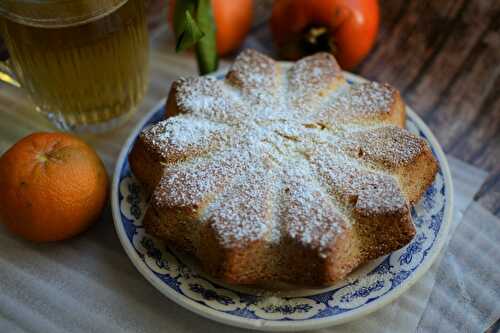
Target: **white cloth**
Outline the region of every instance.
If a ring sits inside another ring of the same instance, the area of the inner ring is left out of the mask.
[[[81,236],[65,242],[38,245],[23,241],[9,234],[0,227],[0,332],[113,332],[117,331],[140,332],[237,332],[242,330],[216,323],[198,316],[168,300],[153,287],[136,271],[121,247],[114,231],[110,213],[106,212],[102,220]],[[435,280],[436,268],[434,268],[415,285],[394,303],[354,323],[326,329],[322,332],[361,331],[365,332],[414,331],[425,308]],[[461,217],[485,177],[485,173],[454,159],[450,159],[455,186],[455,222]],[[424,316],[426,328],[444,325]],[[447,288],[446,280],[439,280],[439,288]],[[497,221],[492,227],[500,228]]]
[[[427,307],[418,327],[418,332],[483,332],[491,326],[500,316],[500,230],[498,219],[478,204],[473,203],[467,211],[463,221],[458,228],[444,256],[437,273],[436,282]]]

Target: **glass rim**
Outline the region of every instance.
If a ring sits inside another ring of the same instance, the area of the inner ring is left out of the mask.
[[[0,15],[10,20],[27,25],[41,27],[63,27],[83,24],[100,18],[116,10],[129,0],[3,0],[0,4]]]

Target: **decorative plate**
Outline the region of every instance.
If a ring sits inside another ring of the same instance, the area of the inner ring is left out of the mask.
[[[412,216],[417,232],[411,243],[400,250],[365,265],[354,272],[344,281],[326,289],[304,289],[275,293],[224,284],[207,276],[190,260],[172,251],[160,240],[156,239],[145,232],[142,222],[147,203],[140,184],[131,173],[127,158],[133,144],[142,129],[164,119],[163,100],[139,123],[122,148],[115,170],[112,187],[112,208],[116,230],[123,247],[133,263],[146,279],[167,297],[184,307],[205,317],[234,326],[271,331],[285,331],[311,329],[344,323],[363,316],[393,301],[412,285],[428,270],[440,251],[446,239],[450,223],[452,203],[452,183],[446,158],[433,135],[423,121],[407,106],[407,129],[428,141],[439,164],[439,170],[435,180],[422,199],[412,210]],[[346,72],[346,77],[350,82],[364,80]]]

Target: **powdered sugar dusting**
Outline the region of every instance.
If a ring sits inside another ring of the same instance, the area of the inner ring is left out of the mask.
[[[152,150],[164,158],[175,153],[178,156],[185,156],[199,152],[204,152],[219,146],[224,140],[231,128],[221,123],[216,123],[193,117],[178,116],[167,119],[156,124],[145,130],[141,135],[142,138]]]
[[[329,196],[313,175],[308,165],[302,161],[290,163],[284,171],[285,174],[283,200],[283,210],[281,218],[281,222],[284,228],[284,234],[288,237],[301,243],[306,246],[312,247],[318,249],[323,256],[332,244],[337,236],[341,234],[345,229],[350,227],[347,218],[342,215]]]
[[[370,118],[380,121],[375,117],[380,117],[389,114],[393,108],[398,92],[393,88],[387,84],[382,84],[375,82],[367,83],[355,83],[349,86],[349,89],[330,101],[319,114],[323,118],[328,122],[334,122],[340,120],[350,122],[362,121]]]
[[[319,53],[305,58],[304,58],[296,62],[289,72],[289,89],[298,95],[302,97],[309,95],[316,95],[328,87],[340,77],[342,77],[341,70],[334,58],[329,53]]]
[[[341,85],[345,83],[341,70],[334,58],[331,54],[325,53],[317,53],[317,54],[301,59],[290,69],[288,74],[289,84],[290,105],[299,111],[304,110],[310,111],[310,106],[316,106],[323,98]]]
[[[276,190],[276,176],[274,168],[272,164],[266,164],[262,161],[256,161],[256,163],[249,167],[243,175],[223,194],[207,208],[204,219],[210,222],[222,245],[227,246],[244,246],[246,243],[259,240],[270,239],[272,236],[272,218],[274,198]]]
[[[411,134],[410,132],[394,126],[386,126],[378,128],[351,132],[346,137],[346,144],[350,152],[365,160],[383,164],[385,167],[394,168],[410,163],[424,150],[426,144],[424,140]]]
[[[272,59],[262,54],[250,49],[248,49],[239,54],[233,66],[227,76],[227,82],[240,88],[245,94],[254,95],[258,92],[272,92],[276,90],[279,83],[277,63]]]
[[[177,91],[176,98],[176,102],[181,112],[186,113],[216,121],[228,123],[237,123],[240,118],[245,116],[246,109],[236,94],[225,86],[222,81],[209,77],[199,77],[195,78],[182,78],[175,83]]]
[[[393,176],[373,171],[363,167],[359,161],[340,154],[336,151],[332,151],[333,156],[329,154],[329,150],[319,150],[319,147],[311,151],[309,157],[311,163],[322,178],[325,184],[329,189],[331,194],[346,205],[361,210],[366,214],[371,216],[387,213],[405,212],[407,208],[407,201],[400,189],[396,180]]]
[[[157,203],[159,207],[185,207],[195,210],[207,205],[210,201],[214,199],[214,195],[222,191],[231,181],[236,176],[245,172],[248,167],[256,158],[252,152],[242,152],[236,149],[232,149],[204,158],[200,158],[177,164],[167,169],[153,195],[153,203]]]
[[[163,156],[167,160],[177,151],[188,151],[188,157],[166,165],[164,175],[153,194],[153,204],[159,209],[179,210],[184,214],[189,214],[194,223],[210,224],[221,244],[228,247],[239,246],[260,240],[264,242],[280,242],[283,236],[320,251],[321,255],[326,255],[337,237],[353,225],[355,214],[373,215],[407,212],[408,205],[394,176],[373,168],[375,162],[399,165],[410,162],[426,144],[405,130],[386,126],[375,116],[368,125],[359,125],[357,119],[389,111],[395,102],[395,90],[389,86],[374,83],[354,85],[350,88],[339,88],[345,81],[340,75],[340,70],[331,56],[322,54],[302,59],[285,74],[273,60],[249,50],[240,55],[225,81],[208,78],[182,79],[176,83],[176,101],[181,114],[163,122],[144,133],[153,147],[164,147]],[[205,154],[191,153],[191,147]]]

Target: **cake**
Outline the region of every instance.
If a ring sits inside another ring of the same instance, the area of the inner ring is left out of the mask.
[[[211,276],[232,284],[267,285],[277,283],[316,287],[333,284],[344,278],[358,266],[405,246],[416,235],[411,216],[411,206],[418,201],[435,177],[437,164],[427,143],[405,129],[405,106],[398,91],[389,85],[374,82],[348,83],[333,56],[326,53],[320,53],[301,59],[289,67],[253,50],[245,50],[237,58],[224,79],[209,77],[181,78],[172,84],[166,106],[165,119],[142,131],[129,156],[131,170],[150,195],[150,203],[143,222],[148,233],[165,240],[167,246],[194,256]]]

